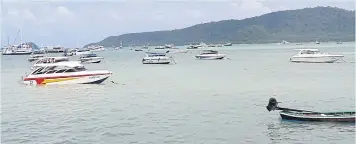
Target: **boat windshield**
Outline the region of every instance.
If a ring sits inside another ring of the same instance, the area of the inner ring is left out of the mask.
[[[93,57],[97,57],[97,55],[95,54],[89,54],[85,55],[82,55],[81,58],[88,58]]]
[[[41,67],[37,69],[31,73],[32,75],[45,74],[61,73],[65,73],[76,72],[84,71],[87,69],[83,66],[71,67],[62,67],[56,66],[52,66],[50,67]]]
[[[43,58],[45,59],[41,59],[36,62],[36,64],[47,63],[53,63],[57,62],[68,61],[68,59],[63,59],[49,58]]]
[[[303,50],[299,53],[302,54],[314,54],[319,53],[319,51],[305,50]]]
[[[146,55],[147,53],[147,57],[155,57],[162,56],[166,56],[166,53],[154,52],[147,52]]]
[[[217,54],[218,52],[219,51],[214,51],[210,50],[212,51],[202,51],[201,54]]]

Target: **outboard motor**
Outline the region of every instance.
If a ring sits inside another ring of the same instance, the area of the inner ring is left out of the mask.
[[[268,111],[276,110],[277,107],[278,109],[277,105],[278,107],[278,103],[276,99],[274,98],[270,98],[269,101],[268,105],[266,107]]]

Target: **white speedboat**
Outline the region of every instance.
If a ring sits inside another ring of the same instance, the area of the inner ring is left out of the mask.
[[[38,65],[40,66],[37,68],[29,74],[23,77],[23,82],[24,84],[33,85],[43,85],[64,84],[99,84],[106,80],[106,79],[112,75],[112,72],[107,70],[96,70],[90,71],[85,68],[80,62],[76,61],[67,61],[69,62],[50,63]]]
[[[30,57],[28,59],[29,62],[35,61],[40,59],[44,57],[44,55],[30,55]]]
[[[345,56],[341,55],[338,55],[325,53],[321,53],[318,49],[296,49],[296,50],[300,51],[291,58],[290,59],[291,62],[296,62],[313,63],[332,63],[337,61],[343,57]]]
[[[171,64],[169,63],[174,62],[173,58],[171,57],[166,56],[166,53],[149,52],[147,52],[146,55],[147,56],[143,58],[142,61],[143,64]]]
[[[77,49],[74,53],[76,55],[90,54],[94,53],[90,50],[88,49],[80,49],[82,50]]]
[[[87,47],[89,48],[88,49],[91,51],[96,52],[100,51],[104,51],[107,50],[103,47],[105,46],[95,45],[91,45]]]
[[[31,68],[31,69],[35,69],[42,64],[52,63],[56,63],[60,62],[69,61],[69,58],[67,57],[43,57],[41,58],[35,62],[35,63]]]
[[[185,49],[184,50],[182,49],[183,50],[175,49],[177,50],[169,50],[165,52],[168,53],[186,53],[189,51]]]
[[[99,57],[95,54],[84,54],[86,55],[81,55],[80,59],[78,60],[82,62],[80,63],[100,63],[102,59],[104,59],[103,57]]]
[[[210,60],[221,59],[225,58],[226,55],[224,54],[219,54],[218,51],[212,50],[204,50],[200,52],[201,53],[195,56],[197,58],[195,59]]]

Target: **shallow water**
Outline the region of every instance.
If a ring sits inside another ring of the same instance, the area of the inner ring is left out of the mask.
[[[320,45],[308,44],[297,46],[292,44],[284,45],[238,45],[228,48],[216,48],[219,52],[227,54],[230,59],[213,61],[195,60],[194,56],[200,51],[193,50],[185,54],[173,54],[177,65],[144,65],[140,62],[145,53],[126,50],[111,50],[96,53],[106,59],[102,63],[85,65],[89,69],[109,69],[115,73],[112,77],[101,85],[66,85],[33,87],[21,85],[18,82],[25,72],[29,72],[30,63],[26,61],[29,56],[1,56],[1,107],[1,143],[7,144],[30,143],[167,143],[202,143],[206,144],[225,143],[311,143],[316,144],[339,143],[345,144],[354,142],[355,124],[329,123],[316,123],[289,121],[282,121],[277,111],[269,112],[265,108],[271,96],[282,102],[279,106],[320,111],[332,111],[353,110],[355,106],[355,82],[354,43],[345,43],[341,45],[325,44]],[[344,62],[329,64],[317,64],[289,63],[289,58],[296,52],[293,48],[318,48],[324,52],[345,54]]]

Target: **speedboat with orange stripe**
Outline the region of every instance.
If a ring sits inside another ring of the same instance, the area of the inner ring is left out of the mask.
[[[23,78],[23,82],[28,85],[41,85],[64,84],[100,84],[112,75],[112,72],[108,70],[87,70],[80,62],[76,61],[64,61],[66,62],[50,63],[38,64],[36,69],[29,74],[27,75]]]

